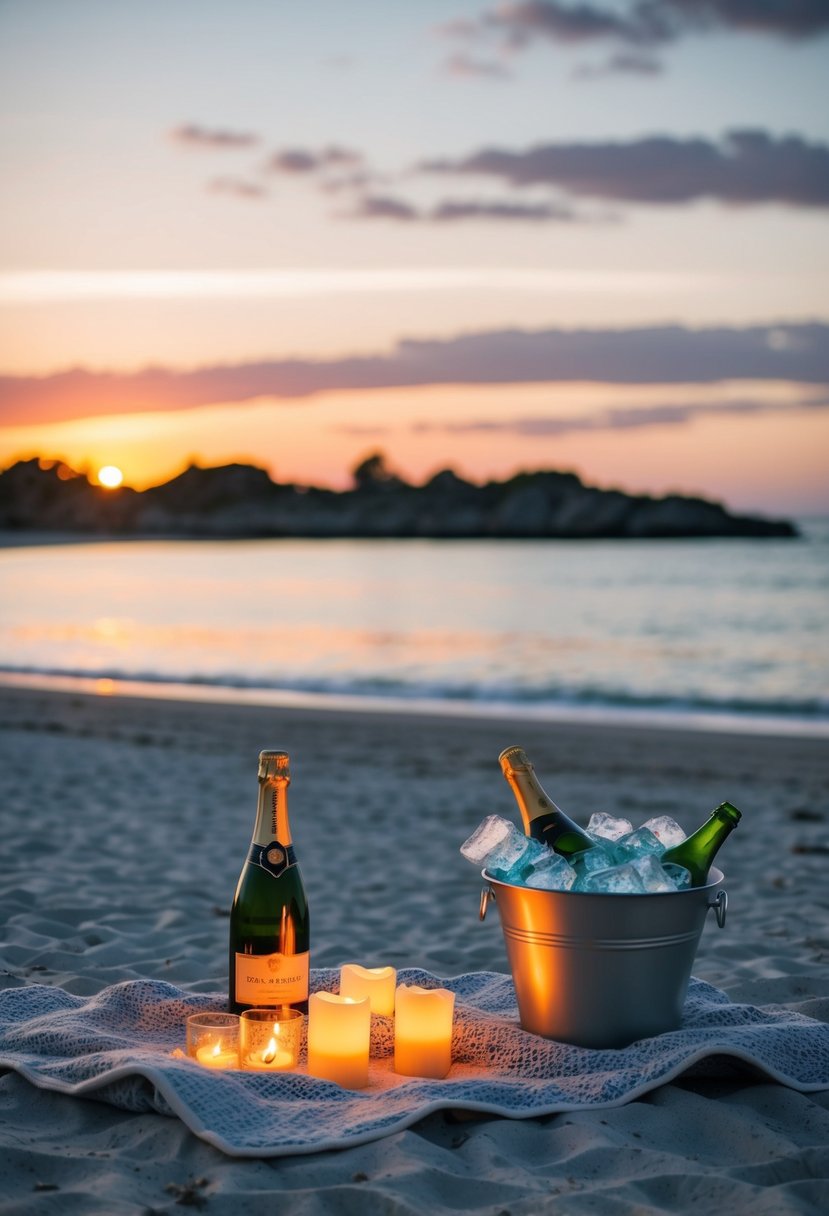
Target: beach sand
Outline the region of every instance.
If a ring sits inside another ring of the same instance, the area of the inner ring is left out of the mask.
[[[693,972],[742,1002],[782,1004],[829,1022],[829,898],[826,880],[829,809],[829,747],[825,740],[659,729],[189,703],[0,688],[0,910],[4,924],[0,984],[55,984],[74,994],[90,994],[120,980],[152,976],[200,993],[226,988],[227,912],[255,817],[257,753],[262,747],[285,747],[292,756],[291,819],[312,913],[312,966],[337,966],[345,962],[423,967],[445,977],[476,970],[508,971],[497,914],[478,922],[480,878],[457,848],[485,814],[518,815],[496,759],[508,743],[524,744],[551,796],[583,823],[595,809],[625,815],[636,824],[664,811],[692,829],[724,798],[743,809],[744,820],[721,854],[730,903],[724,931],[709,917]],[[0,1213],[150,1213],[201,1203],[206,1213],[553,1213],[645,1214],[726,1212],[768,1216],[829,1211],[829,1091],[806,1097],[737,1068],[727,1080],[681,1079],[621,1108],[524,1120],[440,1113],[386,1139],[349,1150],[267,1160],[233,1160],[196,1138],[176,1119],[126,1113],[99,1102],[49,1094],[8,1071],[0,1077]]]

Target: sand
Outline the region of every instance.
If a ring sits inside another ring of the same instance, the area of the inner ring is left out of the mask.
[[[354,962],[424,967],[441,976],[508,968],[497,915],[478,923],[479,876],[458,854],[458,845],[486,813],[516,814],[496,761],[502,746],[521,742],[532,755],[548,792],[582,822],[601,808],[637,822],[664,811],[691,828],[726,797],[745,812],[722,857],[731,906],[723,932],[710,916],[693,972],[742,1002],[783,1004],[829,1022],[829,898],[826,885],[829,749],[825,740],[652,729],[200,704],[0,688],[0,908],[4,925],[0,984],[46,983],[85,995],[124,979],[153,976],[201,993],[225,987],[228,907],[253,825],[257,754],[261,747],[285,747],[292,755],[291,819],[312,911],[314,967]],[[189,1133],[179,1121],[40,1091],[9,1071],[0,1076],[0,1213],[149,1213],[200,1205],[206,1213],[553,1213],[643,1214],[688,1212],[825,1213],[829,1208],[829,1092],[805,1096],[736,1069],[728,1080],[682,1079],[622,1108],[521,1120],[441,1113],[381,1141],[344,1151],[260,1161],[227,1158]]]

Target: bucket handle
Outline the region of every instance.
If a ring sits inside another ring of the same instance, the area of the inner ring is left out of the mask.
[[[725,927],[728,902],[727,892],[721,889],[714,900],[708,902],[708,908],[715,909],[716,918],[718,926],[721,930]]]
[[[495,894],[491,887],[485,886],[482,890],[480,899],[479,912],[479,920],[484,921],[486,914],[489,901],[495,901]]]

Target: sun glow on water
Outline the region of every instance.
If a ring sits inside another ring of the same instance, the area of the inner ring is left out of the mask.
[[[98,470],[97,478],[100,485],[110,489],[116,488],[121,485],[123,478],[123,474],[121,469],[112,465],[106,465]]]

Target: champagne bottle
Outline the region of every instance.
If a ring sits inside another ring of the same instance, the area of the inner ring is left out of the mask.
[[[259,1006],[289,1006],[307,1013],[309,982],[309,908],[294,851],[288,817],[287,791],[290,780],[289,756],[283,751],[262,751],[259,757],[259,793],[257,814],[251,844],[239,878],[230,916],[229,967],[229,1007],[232,1013]]]
[[[521,813],[525,834],[541,841],[561,855],[569,858],[594,846],[594,841],[572,820],[561,811],[544,791],[524,750],[517,746],[510,746],[500,753],[499,761],[504,775],[511,787]]]
[[[741,818],[741,812],[729,802],[724,802],[714,810],[708,820],[690,836],[679,844],[665,851],[661,858],[662,863],[672,863],[684,867],[691,873],[691,886],[701,886],[705,884],[711,864],[725,840],[738,824]]]

